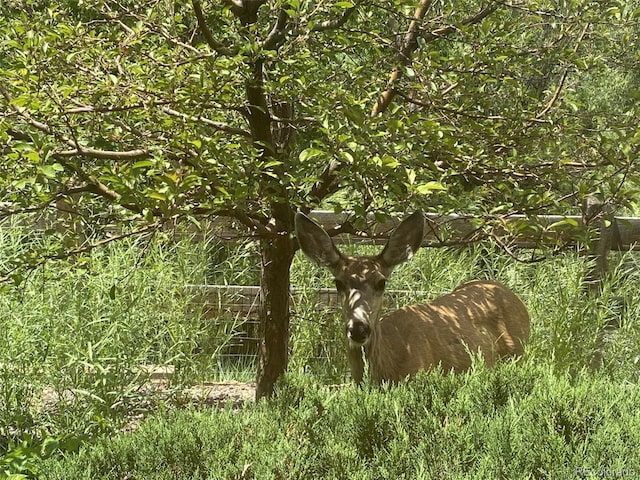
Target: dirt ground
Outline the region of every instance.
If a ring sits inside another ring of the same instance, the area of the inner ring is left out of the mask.
[[[239,407],[245,402],[255,399],[255,383],[225,382],[208,382],[201,385],[191,387],[185,390],[185,394],[195,401],[209,405],[222,406],[229,403]]]
[[[172,396],[177,399],[181,399],[188,403],[193,403],[217,406],[223,406],[230,403],[235,407],[239,407],[246,401],[255,399],[255,382],[246,383],[233,381],[213,382],[206,382],[176,391],[167,390],[175,370],[170,366],[157,366],[151,365],[142,367],[142,372],[148,376],[148,380],[142,389],[161,398],[165,396]]]
[[[184,387],[171,386],[170,381],[174,370],[170,367],[144,366],[142,369],[146,379],[127,402],[130,413],[127,418],[127,424],[122,431],[127,432],[134,431],[145,418],[152,416],[155,409],[158,405],[163,404],[169,408],[184,408],[188,406],[193,406],[197,408],[214,407],[222,408],[230,405],[233,408],[241,408],[246,402],[255,400],[255,382],[246,383],[233,381],[210,382]],[[51,388],[45,388],[37,399],[33,399],[33,406],[35,410],[47,410],[53,414],[60,409],[60,403],[82,401],[81,397],[88,394],[88,392],[66,390],[62,392],[56,391]]]

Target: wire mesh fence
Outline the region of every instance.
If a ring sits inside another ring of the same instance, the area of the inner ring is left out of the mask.
[[[260,286],[220,285],[188,285],[193,294],[193,301],[210,324],[209,332],[210,340],[215,346],[215,355],[220,365],[236,368],[241,367],[254,369],[257,365],[260,336],[259,310],[260,306]],[[344,348],[344,336],[337,305],[338,299],[336,290],[332,288],[291,288],[291,360],[301,370],[322,375],[328,372],[330,377],[347,378],[347,367]],[[408,298],[427,298],[431,293],[424,291],[393,290],[386,292],[388,308],[396,307],[406,303]]]

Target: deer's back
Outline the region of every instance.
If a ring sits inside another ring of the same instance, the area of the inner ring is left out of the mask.
[[[429,303],[406,306],[389,314],[380,320],[379,337],[368,354],[374,380],[399,380],[420,370],[433,368],[440,364],[444,370],[463,371],[471,366],[470,352],[474,354],[479,351],[490,366],[500,357],[521,355],[529,334],[529,316],[523,303],[514,293],[501,283],[493,281],[473,281],[462,285],[452,292]]]

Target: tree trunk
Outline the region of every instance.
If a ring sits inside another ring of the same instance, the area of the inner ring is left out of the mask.
[[[283,233],[270,238],[261,239],[260,331],[260,339],[256,394],[256,401],[264,397],[269,397],[273,394],[275,381],[287,370],[289,347],[289,302],[290,268],[295,250],[293,243],[287,234]]]
[[[290,266],[296,249],[295,244],[289,237],[293,223],[293,214],[288,199],[286,187],[281,183],[285,177],[284,163],[273,168],[271,172],[264,172],[260,178],[260,196],[269,201],[272,215],[267,229],[272,233],[262,237],[260,243],[261,255],[260,310],[260,343],[258,357],[256,400],[272,395],[275,382],[287,370],[289,347],[289,302]],[[252,64],[252,74],[246,81],[247,115],[254,143],[259,152],[260,159],[264,161],[285,159],[294,138],[292,129],[276,128],[281,145],[276,144],[272,130],[271,109],[264,86],[264,60],[258,57]],[[293,114],[292,105],[274,108],[279,113]],[[278,145],[282,151],[277,150]]]

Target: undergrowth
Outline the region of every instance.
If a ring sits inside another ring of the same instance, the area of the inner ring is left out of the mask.
[[[556,374],[549,366],[530,361],[520,366],[508,362],[491,371],[480,366],[476,371],[456,376],[433,372],[396,387],[331,389],[314,383],[307,377],[290,376],[281,383],[276,399],[248,405],[240,410],[173,411],[147,420],[135,433],[102,440],[65,459],[46,462],[42,478],[53,480],[74,479],[277,479],[430,479],[434,478],[517,479],[598,478],[604,471],[640,475],[640,416],[637,412],[640,390],[584,371],[573,376]]]

